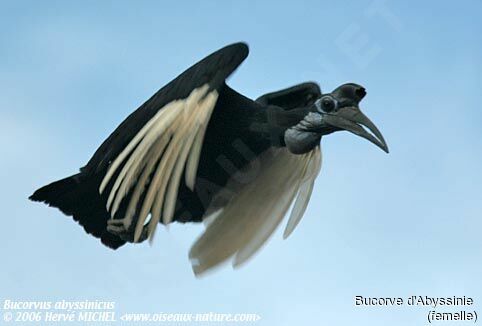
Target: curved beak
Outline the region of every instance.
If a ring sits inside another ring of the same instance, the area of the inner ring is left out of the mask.
[[[389,149],[383,136],[376,126],[356,107],[345,107],[340,109],[335,113],[329,114],[331,113],[324,114],[323,118],[324,122],[341,129],[346,130],[368,140],[380,148],[387,153],[389,153]],[[365,129],[366,127],[370,132]]]

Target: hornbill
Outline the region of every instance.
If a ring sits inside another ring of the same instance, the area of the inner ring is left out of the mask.
[[[244,43],[235,43],[218,50],[195,64],[162,88],[123,121],[102,144],[79,173],[52,183],[37,190],[30,198],[57,208],[83,226],[86,232],[100,239],[105,246],[116,249],[127,242],[136,243],[152,238],[159,222],[167,226],[173,222],[204,222],[205,229],[188,253],[196,276],[231,258],[235,267],[242,264],[263,245],[292,206],[284,235],[288,237],[300,220],[307,206],[321,163],[320,141],[323,136],[337,131],[346,130],[367,139],[388,153],[387,144],[378,129],[359,109],[359,103],[366,94],[362,86],[352,83],[341,85],[332,92],[323,95],[317,83],[309,82],[264,95],[254,101],[238,93],[226,84],[226,80],[248,55],[248,46]]]

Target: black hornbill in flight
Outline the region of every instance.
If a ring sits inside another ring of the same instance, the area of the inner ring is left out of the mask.
[[[152,238],[157,225],[175,222],[205,222],[205,230],[192,246],[189,254],[195,274],[199,274],[232,257],[234,267],[243,263],[264,244],[292,206],[284,235],[286,237],[293,231],[306,209],[321,162],[320,141],[323,136],[337,131],[346,130],[367,139],[388,153],[387,145],[378,129],[359,109],[359,103],[366,94],[362,86],[351,83],[342,85],[330,93],[323,94],[316,83],[306,83],[264,95],[254,101],[240,94],[224,82],[249,54],[245,43],[235,43],[218,50],[195,64],[162,88],[123,121],[96,151],[79,173],[52,183],[37,190],[29,199],[44,202],[71,216],[90,234],[100,239],[105,246],[115,249],[129,242],[136,243]]]

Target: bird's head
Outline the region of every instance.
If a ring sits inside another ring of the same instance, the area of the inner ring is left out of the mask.
[[[310,151],[314,146],[318,145],[322,136],[338,131],[345,130],[364,138],[368,140],[383,150],[388,153],[388,147],[381,133],[375,125],[360,111],[359,104],[366,94],[364,87],[353,83],[348,83],[340,86],[330,93],[321,95],[308,109],[307,114],[298,124],[286,130],[284,138],[287,146],[290,151],[296,154],[300,154]]]

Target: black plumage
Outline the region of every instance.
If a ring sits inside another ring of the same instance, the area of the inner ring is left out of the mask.
[[[365,95],[364,87],[354,84],[345,84],[325,97],[316,83],[306,83],[262,96],[254,101],[238,93],[225,84],[225,80],[249,54],[245,43],[236,43],[216,51],[187,70],[161,89],[122,122],[104,142],[78,174],[52,183],[37,190],[29,199],[44,202],[71,216],[83,226],[85,231],[101,239],[102,243],[114,249],[128,242],[140,242],[152,234],[152,224],[149,229],[139,215],[159,215],[160,221],[199,222],[206,218],[207,210],[212,210],[214,198],[233,183],[233,176],[246,170],[269,150],[278,149],[296,156],[311,157],[311,151],[318,147],[322,136],[338,130],[348,130],[370,140],[387,151],[383,137],[368,119],[361,119],[357,104]],[[360,130],[360,124],[369,128],[376,137]],[[164,218],[170,204],[173,208],[172,217]],[[232,199],[227,198],[220,208]],[[203,145],[198,150],[196,141]],[[331,105],[336,106],[333,110],[328,110]],[[354,126],[347,124],[351,119]],[[125,219],[130,213],[133,218]]]

